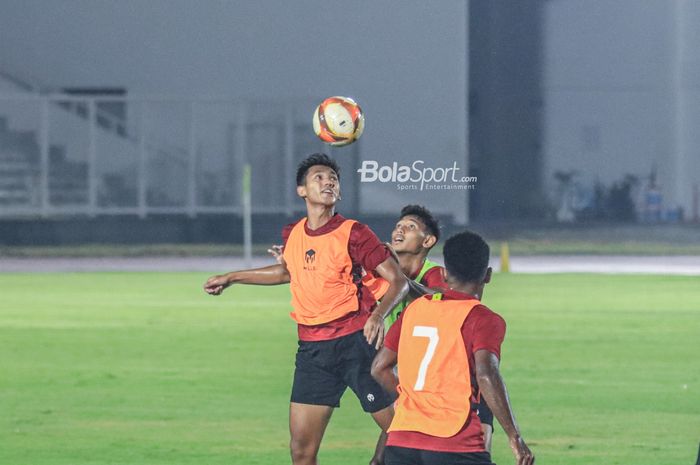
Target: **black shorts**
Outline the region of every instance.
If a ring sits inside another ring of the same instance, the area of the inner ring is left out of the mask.
[[[387,446],[385,454],[385,465],[496,465],[491,462],[490,452],[442,452],[392,446]]]
[[[477,414],[482,424],[489,424],[493,429],[493,414],[482,395],[480,398],[480,402],[477,406]]]
[[[340,399],[348,386],[358,398],[365,412],[373,413],[390,406],[394,399],[371,377],[370,370],[372,361],[377,352],[373,345],[368,344],[362,330],[349,335],[326,341],[299,341],[291,398],[291,402],[336,407],[340,407]]]

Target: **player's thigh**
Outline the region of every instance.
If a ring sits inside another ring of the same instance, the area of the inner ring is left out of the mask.
[[[393,404],[387,407],[376,412],[372,412],[371,414],[374,420],[379,427],[384,431],[388,430],[394,416],[394,411]]]
[[[289,418],[291,441],[292,449],[307,449],[310,453],[317,454],[320,443],[333,411],[333,407],[328,406],[301,404],[292,402],[290,405],[290,413]]]
[[[319,405],[333,407],[338,407],[340,399],[346,389],[346,385],[342,378],[334,371],[337,364],[336,345],[335,341],[322,341],[314,342],[300,341],[296,357],[294,377],[290,402],[302,404]]]

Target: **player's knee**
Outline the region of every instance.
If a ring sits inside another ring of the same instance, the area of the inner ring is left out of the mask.
[[[293,464],[297,465],[314,464],[316,463],[317,447],[312,443],[308,441],[293,438],[290,442],[290,452]]]

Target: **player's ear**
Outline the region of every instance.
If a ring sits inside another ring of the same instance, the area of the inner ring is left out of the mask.
[[[492,268],[490,267],[488,267],[485,274],[483,281],[483,284],[487,284],[490,282],[492,274]]]
[[[302,198],[306,198],[307,195],[306,188],[303,184],[302,186],[297,186],[297,188],[296,188],[298,196]]]
[[[422,244],[424,248],[429,249],[433,247],[437,241],[437,239],[434,235],[430,234],[428,234],[424,239]]]

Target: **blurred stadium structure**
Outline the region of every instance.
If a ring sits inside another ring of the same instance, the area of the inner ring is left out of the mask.
[[[313,108],[315,100],[292,102],[236,102],[229,100],[167,98],[89,97],[66,94],[0,96],[0,217],[47,217],[59,215],[125,215],[180,214],[192,217],[206,213],[241,213],[243,165],[250,163],[252,168],[252,207],[259,213],[292,215],[304,208],[294,194],[294,173],[297,163],[310,153],[328,149],[309,130],[308,108]],[[353,173],[356,168],[358,144],[344,149],[339,161],[344,172]],[[344,208],[352,213],[358,210],[357,185],[349,181],[344,187]]]
[[[449,224],[503,222],[511,224],[690,223],[699,221],[700,138],[690,129],[698,125],[700,59],[694,46],[700,21],[700,4],[683,0],[664,0],[607,2],[476,0],[441,0],[438,7],[419,0],[404,1],[398,10],[391,1],[365,2],[350,11],[320,0],[292,4],[278,0],[251,2],[124,1],[120,2],[0,0],[0,215],[2,244],[60,242],[64,240],[189,241],[223,240],[222,230],[235,243],[241,238],[233,231],[241,222],[243,165],[251,163],[254,238],[262,243],[278,237],[279,226],[302,210],[291,174],[300,158],[319,150],[335,155],[343,168],[343,214],[389,221],[405,203],[423,203]],[[419,159],[434,167],[458,165],[463,174],[479,178],[474,191],[401,191],[391,183],[360,183],[355,172],[363,160],[377,160],[381,165],[408,164]],[[322,144],[312,134],[309,116],[322,97],[341,94],[355,97],[367,114],[367,129],[360,143],[336,150]],[[326,40],[317,33],[320,23],[349,29],[344,41]],[[124,233],[89,235],[98,228]],[[65,235],[49,237],[60,225]],[[168,234],[174,228],[188,233]]]

